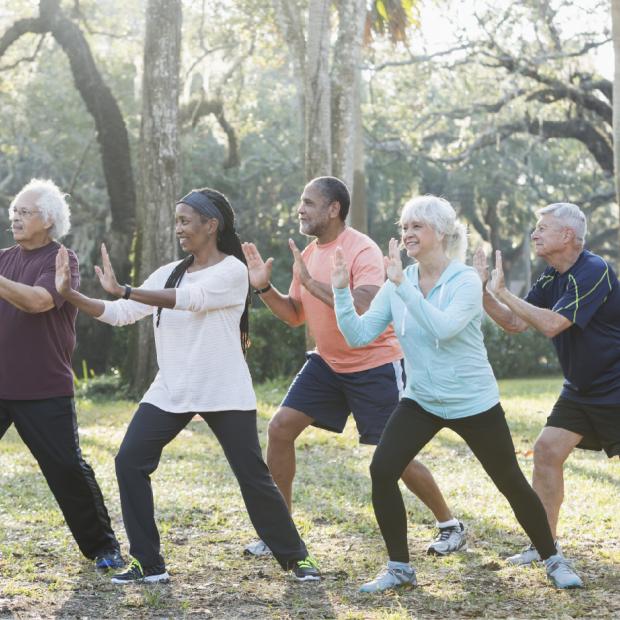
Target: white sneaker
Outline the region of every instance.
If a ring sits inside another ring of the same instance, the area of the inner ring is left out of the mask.
[[[427,547],[427,554],[432,555],[447,555],[462,549],[466,548],[466,531],[462,522],[459,521],[458,525],[440,528],[437,536],[433,542]]]
[[[415,570],[410,567],[408,569],[396,568],[391,568],[388,566],[376,577],[372,581],[365,583],[360,587],[359,591],[365,593],[376,593],[405,586],[410,586],[415,587],[417,583]]]
[[[531,544],[519,553],[505,559],[509,564],[518,566],[523,565],[528,565],[534,562],[540,562],[541,558],[538,552],[534,546]],[[564,557],[559,544],[556,540],[555,544],[557,555]]]
[[[247,545],[244,549],[244,555],[247,555],[257,557],[267,556],[272,554],[270,548],[260,539],[256,541]]]
[[[557,589],[570,589],[581,588],[584,586],[583,582],[573,569],[569,561],[559,553],[550,557],[544,561],[548,578],[554,585]]]

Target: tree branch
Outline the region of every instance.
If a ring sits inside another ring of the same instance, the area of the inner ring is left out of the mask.
[[[555,138],[571,138],[580,141],[590,152],[602,169],[609,174],[613,174],[613,153],[610,139],[600,133],[596,127],[582,119],[570,119],[563,121],[541,121],[527,117],[524,120],[503,124],[485,133],[477,139],[464,151],[456,156],[434,160],[444,163],[458,163],[468,159],[473,152],[488,146],[494,146],[515,134],[522,133],[527,133],[538,136],[544,139]]]
[[[14,68],[23,62],[33,62],[36,58],[40,50],[45,39],[47,33],[43,33],[40,37],[34,51],[30,56],[21,58],[9,65],[1,66],[0,71],[6,71]]]
[[[49,28],[44,24],[42,19],[38,17],[36,18],[27,18],[19,20],[7,29],[0,39],[0,57],[2,57],[9,47],[22,36],[27,33],[42,34],[48,32]]]
[[[466,43],[448,49],[430,54],[416,55],[411,54],[409,59],[401,61],[387,61],[377,65],[367,67],[376,73],[388,67],[405,66],[428,61],[438,57],[446,56],[458,51],[471,48],[474,44],[470,43]]]
[[[235,131],[225,117],[222,101],[216,100],[207,100],[204,96],[197,99],[192,100],[180,108],[179,113],[179,120],[181,124],[190,124],[193,129],[201,118],[208,115],[213,114],[227,137],[228,145],[228,153],[227,158],[223,165],[225,169],[239,166],[240,160],[238,150],[238,142]]]

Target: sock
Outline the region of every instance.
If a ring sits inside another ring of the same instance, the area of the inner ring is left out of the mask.
[[[388,568],[393,569],[397,569],[402,570],[410,573],[414,571],[408,562],[400,562],[388,560],[387,564]]]
[[[435,525],[439,528],[455,527],[459,526],[459,520],[453,517],[453,518],[447,521],[441,522],[437,521]]]

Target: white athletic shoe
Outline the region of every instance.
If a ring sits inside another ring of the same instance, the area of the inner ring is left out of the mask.
[[[432,555],[446,555],[466,548],[466,531],[463,523],[459,521],[458,525],[440,528],[438,534],[433,542],[427,547],[427,554]]]
[[[372,581],[365,583],[360,587],[359,591],[363,593],[377,593],[406,586],[416,587],[417,583],[415,570],[411,567],[407,569],[399,568],[391,568],[388,566],[379,573]]]
[[[528,565],[534,562],[541,562],[541,557],[533,544],[531,544],[519,553],[505,559],[509,564],[518,566],[523,565]],[[555,545],[558,556],[563,556],[559,543],[556,540]]]
[[[544,561],[548,578],[554,585],[557,589],[572,589],[585,587],[583,582],[573,569],[570,562],[559,553],[550,557]]]
[[[244,549],[244,555],[247,555],[257,557],[261,557],[271,555],[272,553],[270,549],[261,539],[247,545]]]

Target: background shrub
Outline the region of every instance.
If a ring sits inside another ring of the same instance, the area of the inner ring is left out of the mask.
[[[562,373],[552,341],[541,334],[532,330],[517,334],[510,334],[505,332],[486,316],[482,325],[482,329],[490,363],[497,379],[548,375]]]
[[[247,360],[253,380],[255,384],[280,377],[291,377],[304,364],[305,332],[304,327],[292,328],[273,315],[269,309],[263,308],[252,308],[250,316],[250,331],[251,345],[248,351]]]

